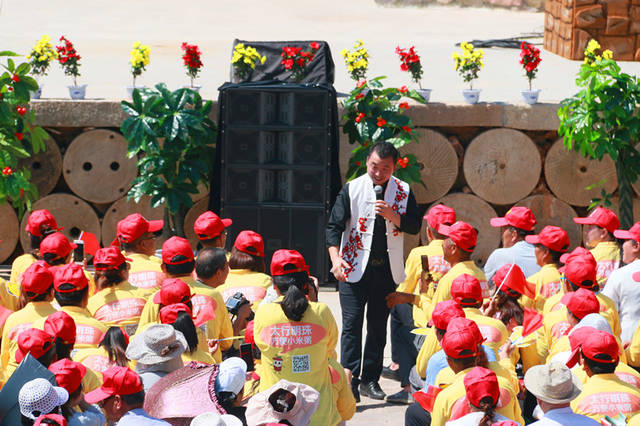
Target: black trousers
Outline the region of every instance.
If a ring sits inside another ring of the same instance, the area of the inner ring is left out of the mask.
[[[385,299],[387,295],[396,290],[389,265],[385,263],[377,267],[367,266],[362,278],[358,283],[349,283],[339,282],[339,294],[342,313],[341,358],[342,366],[351,370],[353,374],[354,384],[361,382],[379,381],[383,363],[383,353],[386,341],[386,334],[389,311]],[[362,347],[362,332],[365,310],[366,305],[367,333],[363,354]]]
[[[431,415],[416,402],[408,406],[405,415],[405,426],[430,426],[431,422]]]
[[[408,304],[401,304],[396,306],[391,310],[390,319],[391,346],[392,360],[399,364],[400,385],[403,387],[409,384],[409,374],[413,366],[415,366],[417,356],[419,350],[414,343],[416,336],[410,332],[415,328],[412,313],[412,305]]]

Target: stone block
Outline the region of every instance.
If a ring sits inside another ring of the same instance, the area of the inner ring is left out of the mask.
[[[640,5],[640,0],[631,0],[631,3],[634,5]]]
[[[613,15],[616,16],[624,16],[624,17],[628,16],[630,4],[629,0],[607,0],[602,2],[606,8],[606,15],[609,16]]]
[[[580,60],[584,59],[584,51],[586,47],[588,42],[591,38],[591,35],[587,31],[576,28],[573,34],[573,46],[572,53],[570,59],[576,60]]]
[[[572,37],[572,30],[573,28],[571,24],[564,23],[560,22],[559,28],[558,32],[559,36],[566,40],[570,40]]]
[[[559,105],[555,104],[548,104],[540,103],[538,104],[529,106],[523,105],[505,105],[503,111],[503,117],[504,127],[526,130],[538,131],[552,129],[556,130],[559,124],[559,119],[557,113]]]
[[[640,49],[636,49],[635,55],[634,56],[634,60],[636,61],[640,61]]]
[[[627,35],[629,31],[629,18],[625,16],[607,15],[607,23],[605,33],[607,35]]]
[[[630,25],[629,32],[633,34],[635,34],[640,33],[640,6],[632,6],[630,9],[630,15],[629,13],[630,21]]]
[[[554,1],[553,1],[551,5],[551,13],[554,17],[555,18],[559,18],[560,16],[560,11],[561,3]]]
[[[411,119],[415,127],[436,127],[440,126],[455,127],[466,127],[470,126],[491,127],[501,127],[503,119],[503,110],[504,106],[496,103],[481,103],[474,105],[462,104],[462,95],[460,92],[460,97],[461,103],[457,104],[453,103],[430,103],[423,106],[417,106],[411,109],[406,113]]]
[[[633,60],[635,52],[635,36],[601,36],[598,38],[603,50],[608,49],[612,50],[614,59],[619,60]]]
[[[546,30],[545,29],[543,40],[543,47],[546,51],[547,50],[551,51],[551,42],[552,34],[550,31]]]
[[[561,39],[562,41],[561,46],[562,44],[561,55],[566,58],[570,58],[571,57],[571,53],[572,43],[571,39]]]
[[[596,0],[575,0],[575,7],[577,8],[594,4],[596,3]]]
[[[572,8],[564,7],[564,6],[560,8],[560,16],[562,21],[570,24],[571,23],[573,22],[573,10]]]
[[[545,30],[552,31],[553,31],[554,27],[554,22],[555,20],[553,16],[549,13],[545,13]]]
[[[569,8],[573,7],[573,0],[562,0],[561,6]]]
[[[551,48],[550,50],[554,53],[559,54],[558,45],[558,39],[559,39],[558,35],[554,33],[551,39]]]
[[[606,25],[606,20],[604,14],[603,6],[599,4],[580,8],[576,13],[576,18],[575,22],[577,27],[584,29],[604,29]]]

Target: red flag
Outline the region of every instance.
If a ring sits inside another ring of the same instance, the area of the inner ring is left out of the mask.
[[[523,338],[531,334],[540,328],[543,324],[543,316],[534,309],[524,307],[524,315],[522,336]]]
[[[95,234],[86,231],[82,231],[79,238],[80,240],[84,241],[84,247],[85,253],[94,256],[98,249],[102,248],[99,243]]]
[[[429,412],[432,412],[436,397],[441,390],[442,392],[442,388],[435,386],[429,385],[427,391],[428,392],[420,391],[416,392],[412,394],[412,395],[416,402],[418,402],[420,406]]]

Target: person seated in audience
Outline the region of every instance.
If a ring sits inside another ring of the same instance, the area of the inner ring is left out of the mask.
[[[18,401],[22,418],[21,425],[28,426],[34,425],[35,420],[40,416],[44,414],[59,414],[62,405],[66,403],[69,397],[68,393],[64,388],[53,386],[47,379],[41,378],[37,378],[25,383],[20,389],[18,396]]]
[[[190,307],[183,303],[174,303],[161,308],[159,313],[161,323],[173,326],[175,330],[181,332],[187,343],[188,347],[182,355],[182,359],[185,365],[191,361],[195,361],[210,364],[216,363],[209,351],[199,347],[202,340],[204,348],[208,348],[206,342],[206,338],[199,329],[195,327],[191,316],[192,312]]]
[[[246,378],[247,368],[245,361],[237,357],[230,357],[219,364],[219,371],[215,379],[214,386],[215,392],[218,402],[227,414],[232,415],[240,420],[243,425],[247,425],[246,416],[246,407],[242,405],[244,387]]]
[[[308,425],[312,416],[318,408],[320,401],[320,396],[319,392],[310,386],[304,384],[292,382],[282,379],[270,388],[259,393],[248,402],[247,411],[247,420],[249,425]]]
[[[67,419],[66,421],[65,417],[59,414],[46,414],[38,417],[34,423],[33,422],[34,426],[46,425],[63,426],[68,426]]]
[[[97,372],[101,373],[113,366],[119,366],[133,368],[135,367],[126,357],[126,349],[129,343],[129,337],[125,331],[119,327],[111,327],[101,337],[97,348],[87,348],[78,350],[73,354],[72,359],[77,362],[81,363],[91,370]]]
[[[200,245],[204,248],[220,248],[224,249],[226,244],[227,228],[234,222],[230,219],[221,219],[218,215],[211,211],[206,211],[199,216],[194,223],[194,232],[200,241]]]
[[[47,236],[41,243],[40,250],[42,258],[51,268],[53,274],[58,268],[71,262],[72,258],[73,250],[77,247],[75,243],[70,243],[68,239],[61,232],[56,232]],[[85,271],[83,266],[83,271],[88,281],[89,295],[95,294],[96,290],[95,282],[92,275]]]

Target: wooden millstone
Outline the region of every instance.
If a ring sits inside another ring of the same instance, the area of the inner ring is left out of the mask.
[[[500,229],[491,227],[489,223],[490,219],[498,216],[494,209],[486,202],[476,195],[461,193],[452,193],[440,199],[428,207],[430,208],[436,204],[441,203],[453,208],[456,212],[457,220],[466,222],[472,225],[478,232],[478,241],[477,246],[472,255],[472,259],[475,260],[478,265],[483,266],[491,252],[500,245]],[[421,232],[421,238],[426,241],[426,221],[423,221]]]
[[[59,193],[54,193],[38,200],[33,206],[33,210],[46,209],[50,211],[55,218],[58,225],[65,228],[61,232],[71,240],[78,238],[81,231],[92,232],[100,242],[101,234],[101,229],[100,222],[96,213],[89,204],[77,197],[69,194]],[[20,227],[20,240],[24,251],[31,250],[29,238],[24,230],[30,212],[26,212],[22,220]]]
[[[581,244],[582,238],[581,227],[573,221],[573,218],[578,216],[574,209],[568,204],[549,194],[543,195],[536,195],[528,197],[518,202],[516,206],[524,206],[530,208],[536,218],[537,224],[535,228],[536,233],[540,232],[545,226],[550,225],[558,226],[564,229],[569,235],[571,250]]]
[[[3,202],[0,206],[0,262],[4,261],[12,254],[16,247],[19,237],[19,222],[15,211],[11,205],[7,202]]]
[[[40,198],[49,194],[55,187],[61,175],[63,162],[59,147],[51,135],[49,135],[49,138],[44,141],[46,146],[45,150],[28,158],[23,159],[19,161],[19,167],[24,167],[30,170],[31,174],[30,182],[36,186]]]
[[[132,181],[137,175],[136,158],[127,159],[127,142],[120,134],[109,130],[99,129],[85,132],[76,137],[72,142],[66,152],[63,161],[64,178],[73,192],[82,198],[95,203],[111,203],[124,196],[130,187]]]
[[[465,153],[463,167],[465,178],[473,192],[488,202],[501,205],[505,205],[513,203],[528,195],[536,186],[539,180],[541,169],[541,158],[535,143],[525,134],[516,130],[503,128],[488,130],[475,137],[468,147]]]
[[[544,172],[547,184],[553,193],[562,200],[572,205],[583,206],[589,205],[592,198],[600,198],[602,187],[610,194],[617,188],[617,175],[614,162],[606,155],[601,161],[585,158],[577,151],[569,151],[563,146],[562,139],[558,139],[549,150],[545,159]],[[605,178],[604,186],[587,190],[586,187],[596,184]]]
[[[418,203],[423,204],[430,203],[447,194],[455,182],[458,174],[458,158],[456,153],[450,142],[440,133],[429,129],[415,129],[419,137],[419,143],[413,142],[400,148],[401,156],[407,154],[412,154],[416,155],[418,161],[425,166],[421,171],[421,176],[426,188],[419,184],[413,184],[411,188]]]
[[[106,210],[102,223],[102,241],[104,246],[108,246],[115,239],[117,222],[123,219],[130,214],[139,213],[148,220],[156,220],[163,219],[163,207],[152,208],[150,204],[151,197],[143,196],[138,204],[132,199],[128,201],[126,196],[118,200],[114,203]],[[158,239],[155,244],[159,247],[161,246],[161,241]]]
[[[199,239],[196,235],[193,229],[194,224],[197,218],[203,213],[208,210],[209,198],[207,195],[206,197],[195,203],[187,212],[185,216],[184,225],[184,229],[186,237],[194,248],[198,245]]]

